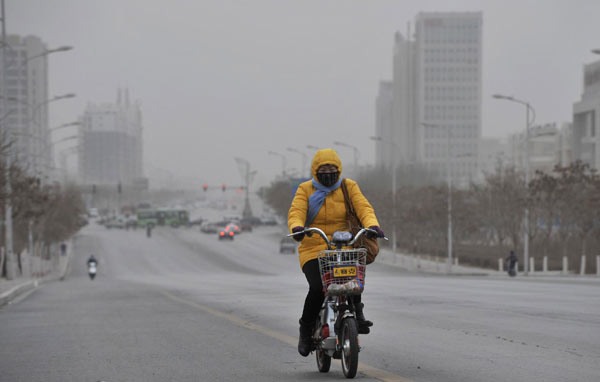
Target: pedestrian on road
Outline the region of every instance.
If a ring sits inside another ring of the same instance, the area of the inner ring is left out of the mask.
[[[332,148],[316,151],[311,167],[313,178],[299,185],[288,214],[288,227],[292,233],[301,232],[306,227],[316,227],[321,229],[329,236],[340,230],[349,229],[344,196],[341,186],[343,180],[346,185],[351,201],[363,226],[371,228],[377,232],[379,237],[384,237],[373,209],[368,201],[361,192],[358,185],[355,181],[342,178],[342,163],[336,152]],[[326,250],[327,246],[320,237],[314,236],[305,238],[303,233],[292,237],[296,240],[302,242],[298,249],[301,268],[309,284],[309,290],[305,300],[300,324],[298,350],[302,356],[307,356],[312,350],[312,339],[313,329],[324,299],[323,287],[318,264],[318,255],[321,250]],[[354,297],[359,334],[368,334],[373,323],[365,318],[360,294]]]
[[[506,267],[507,265],[507,270],[510,275],[514,275],[516,263],[518,262],[518,259],[516,255],[513,250],[511,250],[509,256],[505,259]]]

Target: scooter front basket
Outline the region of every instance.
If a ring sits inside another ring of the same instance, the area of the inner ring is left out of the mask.
[[[325,250],[320,252],[318,258],[320,273],[322,281],[324,293],[328,296],[341,295],[360,295],[364,289],[366,266],[366,258],[367,250],[363,248],[356,248],[345,250]]]

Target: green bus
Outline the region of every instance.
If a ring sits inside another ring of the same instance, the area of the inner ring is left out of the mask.
[[[158,209],[156,210],[142,210],[137,212],[137,223],[138,227],[145,227],[150,226],[154,227],[159,226],[169,226],[177,229],[180,226],[189,226],[189,216],[188,212],[184,210],[166,209]]]

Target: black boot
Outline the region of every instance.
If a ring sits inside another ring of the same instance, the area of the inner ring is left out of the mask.
[[[361,334],[369,334],[370,332],[370,327],[373,326],[373,322],[366,319],[363,312],[364,307],[364,303],[358,303],[356,304],[355,305],[355,310],[358,327],[358,333]]]
[[[305,323],[301,318],[299,321],[300,326],[299,333],[298,352],[304,357],[308,356],[313,349],[313,338],[314,322],[310,323]]]

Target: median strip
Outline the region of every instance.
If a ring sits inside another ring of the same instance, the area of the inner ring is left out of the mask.
[[[228,321],[240,326],[260,333],[295,347],[297,344],[297,338],[272,330],[260,325],[250,322],[231,314],[222,312],[209,307],[174,295],[166,290],[161,293],[171,300],[191,306],[214,316]],[[359,361],[359,371],[368,376],[375,378],[384,382],[413,382],[411,380],[365,364]]]

